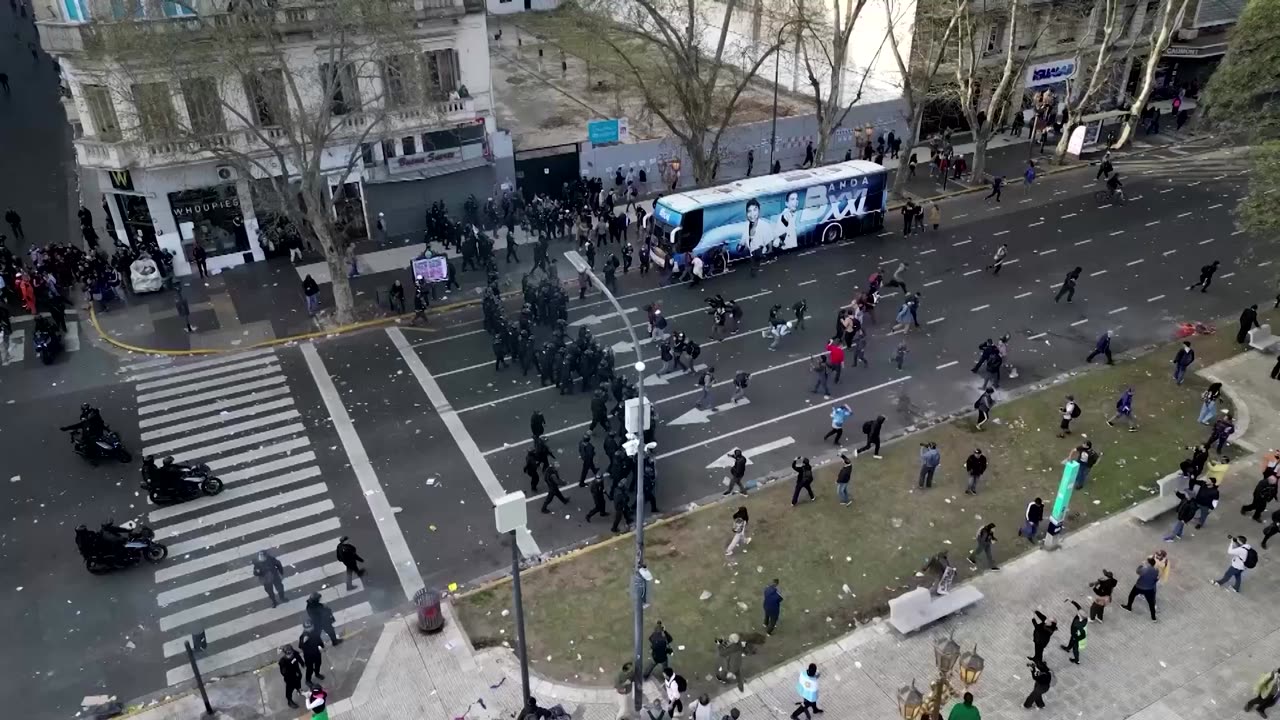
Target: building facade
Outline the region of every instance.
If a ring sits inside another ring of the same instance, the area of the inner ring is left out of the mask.
[[[457,211],[470,193],[482,198],[512,176],[510,141],[495,129],[490,91],[485,5],[479,0],[411,0],[395,10],[405,14],[403,54],[373,60],[370,71],[356,71],[354,63],[330,65],[332,40],[317,35],[319,2],[272,3],[247,10],[244,0],[202,0],[180,3],[161,0],[66,0],[46,6],[37,20],[42,46],[60,63],[81,174],[95,173],[120,240],[151,238],[174,255],[175,273],[189,274],[193,247],[204,247],[211,272],[284,252],[260,231],[276,219],[278,206],[264,184],[270,177],[297,177],[297,169],[277,160],[272,148],[294,140],[281,117],[304,122],[319,102],[333,125],[325,130],[318,168],[326,176],[336,212],[359,231],[373,227],[380,212],[388,228],[406,236],[425,227],[425,209],[438,200]],[[255,22],[271,22],[272,37],[282,38],[275,65],[234,78],[215,78],[139,67],[104,50],[105,23],[145,23],[156,36],[192,29],[215,41],[226,23],[243,21],[247,11]],[[208,147],[231,148],[243,161],[233,162]]]

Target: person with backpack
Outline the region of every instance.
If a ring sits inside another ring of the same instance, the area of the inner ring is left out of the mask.
[[[988,420],[994,401],[992,388],[986,388],[975,402],[973,406],[977,411],[977,419],[975,427],[978,430],[982,430],[984,425]]]
[[[978,483],[982,475],[986,472],[988,465],[988,460],[980,448],[976,448],[965,461],[965,468],[969,479],[965,490],[965,494],[970,495],[976,495]]]
[[[726,496],[732,493],[737,486],[739,494],[745,495],[747,494],[743,480],[747,464],[747,459],[743,454],[741,449],[736,448],[727,456],[733,459],[733,463],[730,469],[728,489],[722,494]]]
[[[1122,420],[1127,425],[1128,432],[1135,432],[1139,429],[1133,413],[1133,398],[1134,392],[1132,386],[1126,388],[1116,403],[1116,412],[1114,416],[1106,422],[1109,426],[1114,427],[1116,422]]]
[[[1176,491],[1175,495],[1180,500],[1176,510],[1176,519],[1170,533],[1163,538],[1164,542],[1173,542],[1182,538],[1185,525],[1195,517],[1198,507],[1195,497],[1181,491]]]
[[[665,628],[662,621],[657,621],[655,628],[649,637],[650,649],[650,660],[643,673],[643,679],[648,680],[655,668],[660,665],[666,670],[669,666],[669,661],[673,639],[671,635]]]
[[[841,404],[834,407],[831,411],[831,428],[823,437],[823,441],[834,436],[833,445],[839,445],[843,434],[843,427],[845,422],[852,414],[851,408],[846,404]]]
[[[1062,416],[1060,427],[1057,437],[1062,438],[1071,433],[1070,425],[1071,421],[1079,417],[1081,413],[1080,407],[1074,400],[1074,395],[1067,395],[1064,405],[1060,409]]]
[[[992,545],[998,541],[995,535],[996,523],[987,523],[980,529],[975,538],[975,546],[968,556],[968,561],[972,566],[977,567],[976,557],[980,554],[985,556],[990,570],[995,571],[1000,569],[994,562],[992,551]]]
[[[1230,589],[1235,592],[1240,593],[1243,573],[1247,569],[1252,569],[1256,567],[1258,560],[1257,552],[1249,545],[1245,536],[1230,536],[1230,542],[1227,552],[1229,559],[1229,565],[1221,578],[1211,582],[1215,585],[1221,587],[1230,579],[1233,585]]]
[[[684,707],[682,699],[683,693],[687,691],[687,680],[682,676],[676,674],[672,668],[664,667],[664,688],[669,705],[667,710],[669,717],[673,719],[677,718],[682,714]]]
[[[694,404],[694,408],[700,410],[704,408],[704,404],[708,402],[710,398],[710,391],[715,381],[714,374],[715,370],[714,366],[708,366],[700,375],[696,383],[700,393],[698,398]]]
[[[855,457],[873,448],[873,457],[876,459],[883,459],[880,454],[881,442],[881,433],[885,418],[883,415],[879,415],[873,420],[868,420],[864,422],[861,429],[866,439],[864,446],[854,451]]]
[[[1075,489],[1080,490],[1084,488],[1093,468],[1096,464],[1101,454],[1101,453],[1094,448],[1091,440],[1087,440],[1076,448],[1076,456],[1078,463],[1078,470],[1075,483]]]
[[[740,400],[749,400],[746,396],[746,389],[749,383],[750,373],[740,370],[734,374],[732,382],[733,387],[733,391],[730,402],[734,405]]]

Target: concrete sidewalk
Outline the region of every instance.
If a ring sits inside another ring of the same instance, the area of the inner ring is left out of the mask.
[[[1259,471],[1258,456],[1236,459],[1224,485],[1223,501],[1202,532],[1188,529],[1188,536],[1174,545],[1160,542],[1172,521],[1169,515],[1141,526],[1126,511],[1068,534],[1060,552],[1033,551],[1005,563],[999,573],[986,573],[973,581],[986,598],[966,612],[904,639],[876,620],[831,643],[773,669],[745,667],[749,680],[743,693],[706,678],[690,678],[688,704],[701,692],[713,695],[714,718],[738,707],[745,718],[779,717],[794,709],[796,674],[811,661],[822,670],[821,704],[834,718],[897,718],[896,691],[914,680],[923,691],[933,677],[933,645],[951,634],[967,650],[976,644],[987,666],[973,693],[985,719],[1024,717],[1021,702],[1031,687],[1025,657],[1031,652],[1030,619],[1038,606],[1064,626],[1053,641],[1065,642],[1069,598],[1086,605],[1089,584],[1108,567],[1121,582],[1103,623],[1092,623],[1081,666],[1072,666],[1052,644],[1045,655],[1057,678],[1038,717],[1161,720],[1207,720],[1237,718],[1257,676],[1276,666],[1280,648],[1280,606],[1271,601],[1280,589],[1280,571],[1259,546],[1262,528],[1234,510],[1248,496]],[[472,649],[450,612],[445,632],[429,636],[418,633],[411,616],[386,623],[350,696],[331,703],[331,715],[356,720],[389,718],[439,720],[512,717],[520,705],[519,671],[509,648]],[[1267,376],[1274,359],[1250,352],[1207,368],[1200,375],[1224,383],[1236,403],[1247,403],[1247,424],[1241,412],[1243,443],[1258,448],[1280,447],[1280,385]],[[534,678],[531,691],[544,707],[560,704],[576,719],[613,720],[618,698],[611,688],[571,687]],[[1132,585],[1132,568],[1159,547],[1170,551],[1171,575],[1160,587],[1160,623],[1150,623],[1142,605],[1132,614],[1118,607]],[[1247,534],[1262,557],[1257,570],[1247,571],[1241,595],[1208,584],[1227,567],[1225,534]],[[190,698],[145,710],[134,716],[144,720],[194,719],[203,709]],[[217,688],[233,698],[239,682],[246,692],[279,693],[273,667],[256,677],[224,679]],[[996,549],[999,561],[1025,549],[1007,527]],[[1105,461],[1093,474],[1096,483],[1121,470]],[[224,717],[261,717],[242,706],[225,711]],[[660,696],[659,688],[650,682],[645,698]]]

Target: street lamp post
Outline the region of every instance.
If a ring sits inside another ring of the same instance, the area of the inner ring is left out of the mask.
[[[977,683],[984,669],[985,661],[977,652],[976,645],[971,652],[962,652],[960,647],[950,636],[935,644],[934,657],[939,674],[930,684],[930,696],[926,699],[912,681],[911,685],[900,688],[898,692],[898,706],[902,720],[942,720],[942,706],[950,699],[962,693],[954,688],[954,674],[966,689]]]
[[[577,272],[586,274],[594,286],[602,292],[626,327],[637,359],[633,367],[637,373],[638,415],[636,419],[636,430],[639,439],[636,444],[635,509],[635,561],[632,581],[634,602],[633,704],[636,714],[641,713],[643,702],[643,611],[646,581],[641,573],[644,563],[644,517],[643,472],[647,449],[643,431],[648,412],[644,391],[644,364],[638,339],[625,311],[609,289],[577,251],[568,251],[563,254]]]
[[[776,143],[776,132],[778,112],[778,90],[781,48],[782,44],[782,35],[792,23],[788,22],[779,27],[774,53],[775,57],[775,69],[773,85],[773,93],[770,149],[768,174],[773,172]]]
[[[495,521],[498,531],[510,535],[512,559],[512,589],[517,638],[517,654],[520,666],[522,689],[521,711],[526,706],[531,695],[528,668],[528,658],[522,598],[520,556],[517,540],[517,532],[527,527],[527,499],[521,490],[504,496],[495,502]]]

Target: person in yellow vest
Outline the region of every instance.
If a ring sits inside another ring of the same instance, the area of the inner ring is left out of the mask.
[[[1229,469],[1230,457],[1223,456],[1216,462],[1210,461],[1206,470],[1206,476],[1208,479],[1215,480],[1220,487]]]
[[[1280,669],[1271,671],[1267,671],[1259,678],[1255,685],[1255,697],[1249,700],[1244,707],[1245,711],[1254,710],[1265,719],[1267,710],[1275,705],[1277,700],[1278,678],[1280,674]]]

